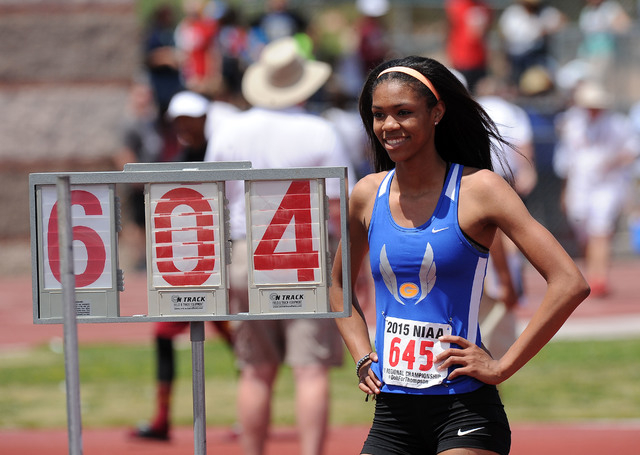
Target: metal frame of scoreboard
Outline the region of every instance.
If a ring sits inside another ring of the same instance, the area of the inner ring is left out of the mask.
[[[82,173],[42,173],[29,175],[33,284],[33,323],[62,323],[62,291],[60,281],[55,186],[59,176],[68,176],[71,187],[74,262],[76,266],[76,306],[78,322],[204,321],[209,320],[318,318],[350,316],[351,304],[345,304],[343,312],[331,312],[328,303],[330,272],[328,237],[328,204],[325,187],[327,181],[338,182],[340,189],[340,236],[348,239],[347,170],[342,167],[295,168],[285,169],[253,169],[250,162],[224,163],[179,163],[127,164],[123,171]],[[125,287],[119,267],[118,233],[121,227],[119,202],[116,193],[117,184],[143,184],[145,188],[148,315],[120,316],[120,293]],[[228,302],[228,269],[231,255],[225,187],[228,181],[244,181],[247,230],[249,290],[249,312],[230,314]],[[345,303],[351,300],[350,273],[343,273],[343,296]],[[343,271],[350,270],[348,242],[342,242]]]

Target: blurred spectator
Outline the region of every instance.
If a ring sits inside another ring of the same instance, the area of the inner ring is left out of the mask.
[[[527,206],[532,215],[550,231],[570,253],[575,253],[575,247],[572,234],[558,203],[562,190],[562,182],[558,177],[553,168],[554,153],[557,141],[556,122],[558,115],[567,108],[567,98],[557,89],[555,81],[547,70],[540,66],[536,66],[528,69],[520,79],[518,104],[525,110],[531,123],[537,180],[537,184],[526,199]]]
[[[481,300],[479,316],[483,342],[495,359],[503,356],[517,337],[516,320],[514,310],[524,293],[523,276],[523,257],[516,245],[502,232],[498,230],[492,246],[485,281],[485,289]],[[511,147],[501,147],[498,143],[493,143],[502,151],[502,159],[506,162],[507,168],[494,158],[494,170],[506,178],[513,177],[515,191],[525,200],[537,183],[531,123],[525,111],[513,102],[514,93],[509,85],[493,76],[480,80],[477,85],[477,100],[496,125],[501,136],[510,143]]]
[[[131,437],[147,440],[164,441],[169,441],[171,437],[171,402],[176,372],[174,339],[179,335],[189,329],[189,322],[176,321],[174,322],[155,322],[154,327],[154,332],[156,371],[156,399],[154,415],[151,421],[140,425],[129,432]],[[215,333],[219,336],[231,347],[233,338],[229,321],[211,321]]]
[[[629,111],[629,116],[632,122],[634,128],[637,133],[640,134],[640,100],[637,100],[631,107]]]
[[[364,127],[361,120],[355,100],[348,95],[342,88],[335,79],[332,79],[328,85],[327,93],[328,97],[329,105],[320,115],[330,121],[336,129],[340,135],[354,168],[357,180],[361,178],[365,175],[374,171],[367,153],[369,144]]]
[[[357,0],[356,5],[361,16],[356,26],[358,35],[358,52],[362,65],[362,70],[364,75],[384,61],[388,56],[390,49],[388,33],[383,18],[389,12],[389,4],[388,0]]]
[[[559,141],[554,160],[555,171],[566,181],[563,203],[564,209],[580,243],[584,248],[586,274],[593,297],[605,297],[609,291],[609,274],[611,258],[611,242],[617,226],[618,219],[629,195],[632,165],[640,153],[638,138],[628,117],[613,110],[612,97],[600,84],[593,81],[584,81],[576,88],[573,105],[559,119]]]
[[[267,0],[267,11],[259,17],[257,24],[264,34],[265,44],[284,37],[296,36],[296,34],[305,32],[308,24],[306,20],[298,13],[290,8],[288,0]]]
[[[591,73],[592,71],[590,65],[584,59],[577,58],[565,63],[559,67],[555,74],[555,82],[559,90],[565,94],[571,94],[580,82],[591,77]]]
[[[311,40],[307,33],[308,22],[303,16],[296,11],[289,7],[289,0],[267,0],[266,5],[266,11],[258,17],[251,23],[249,37],[249,45],[251,60],[256,61],[265,45],[275,40],[285,37],[295,37],[302,52],[306,57],[310,57],[312,45]]]
[[[635,253],[640,253],[640,198],[638,198],[638,192],[640,181],[640,160],[636,160],[632,172],[633,178],[635,182],[633,186],[634,194],[631,199],[628,216],[628,224],[631,236],[631,242]],[[629,117],[635,132],[640,137],[640,100],[636,100],[629,109]]]
[[[578,52],[579,57],[590,63],[592,76],[604,82],[606,77],[611,71],[611,66],[614,62],[617,50],[617,41],[619,36],[629,31],[632,25],[632,20],[619,3],[614,0],[585,0],[585,4],[580,13],[579,20],[579,26],[583,36]]]
[[[128,103],[122,126],[122,147],[116,157],[116,167],[122,170],[123,164],[135,162],[149,163],[157,161],[162,154],[163,142],[159,129],[159,118],[157,106],[155,103],[151,87],[146,81],[136,80],[130,87]]]
[[[175,161],[193,162],[204,161],[208,143],[211,138],[222,130],[222,125],[229,120],[236,114],[240,112],[239,108],[224,99],[224,94],[220,93],[218,99],[211,100],[200,94],[190,91],[182,91],[173,97],[166,115],[168,120],[172,122],[177,139],[181,147]]]
[[[517,84],[523,73],[532,66],[541,65],[549,70],[554,66],[549,46],[549,40],[551,36],[559,31],[566,23],[566,16],[556,7],[544,4],[541,0],[517,0],[505,9],[498,20],[498,28],[503,41],[507,58],[510,68],[510,75],[512,83]]]
[[[516,191],[523,199],[531,192],[536,183],[537,177],[534,165],[535,160],[533,155],[532,130],[530,121],[525,111],[514,102],[515,93],[510,85],[494,76],[489,76],[478,82],[476,99],[495,123],[501,134],[513,147],[502,147],[502,156],[513,176]],[[508,177],[507,171],[503,167],[500,162],[494,160],[494,169],[504,177]]]
[[[488,59],[489,49],[488,51],[487,37],[492,21],[492,10],[484,0],[447,0],[445,6],[448,28],[446,47],[449,64],[455,69],[463,74],[467,82],[467,87],[471,93],[475,93],[475,87],[478,81],[487,75]]]
[[[232,106],[219,101],[211,102],[202,95],[189,91],[183,91],[176,94],[172,99],[167,110],[167,116],[174,125],[178,140],[182,147],[179,158],[184,161],[203,161],[209,137],[238,110]],[[157,322],[154,326],[154,333],[156,353],[156,403],[154,416],[150,423],[141,425],[130,432],[131,436],[136,438],[165,441],[170,439],[171,421],[171,399],[176,371],[174,341],[175,337],[189,328],[189,322]],[[230,325],[227,321],[212,321],[213,329],[232,347],[232,335]]]
[[[238,10],[234,6],[225,5],[221,7],[220,15],[218,20],[219,30],[216,42],[216,48],[220,63],[222,82],[224,86],[223,89],[228,91],[230,98],[235,100],[241,96],[241,82],[243,74],[249,62],[248,45],[248,33]]]
[[[203,14],[205,4],[203,0],[184,0],[184,17],[177,26],[175,32],[175,40],[176,46],[180,53],[180,69],[186,87],[191,90],[202,92],[207,92],[210,86],[215,83],[215,79],[220,69],[215,67],[213,56],[214,39],[217,32],[217,22],[212,18]]]
[[[202,95],[189,91],[183,91],[176,94],[172,99],[166,114],[167,118],[173,125],[176,136],[181,148],[175,160],[188,162],[199,161],[203,161],[206,150],[207,143],[207,139],[205,135],[205,125],[207,121],[207,115],[210,108],[210,101]]]
[[[152,89],[146,81],[135,80],[130,89],[128,103],[121,127],[121,146],[114,157],[114,168],[122,170],[126,163],[150,163],[158,161],[162,155],[165,144],[160,120]],[[144,245],[145,233],[145,219],[144,190],[143,185],[132,184],[125,186],[126,195],[123,197],[127,214],[131,216],[133,223],[129,233],[133,238],[132,245]],[[136,248],[134,263],[136,269],[145,269],[145,248]]]
[[[354,21],[355,15],[340,8],[335,7],[325,9],[315,16],[310,26],[310,31],[314,44],[314,53],[317,59],[331,64],[334,71],[332,75],[333,86],[339,87],[340,91],[354,101],[358,98],[364,81],[358,49],[358,36]]]
[[[174,34],[176,26],[173,9],[168,5],[164,4],[157,7],[152,13],[151,20],[145,35],[144,46],[144,58],[154,96],[159,110],[159,115],[161,120],[173,95],[184,88],[180,73],[180,63],[175,45]]]
[[[243,95],[253,107],[226,124],[223,132],[214,136],[207,153],[207,161],[251,161],[254,168],[277,168],[349,165],[348,157],[338,134],[329,122],[304,110],[303,105],[329,78],[331,70],[327,63],[305,59],[301,54],[294,38],[286,37],[272,42],[265,47],[258,62],[251,65],[245,73],[242,84]],[[293,369],[296,397],[296,414],[302,455],[320,455],[327,432],[329,405],[329,367],[341,365],[344,348],[333,319],[241,320],[234,332],[234,345],[241,372],[238,395],[238,406],[243,450],[246,455],[263,454],[269,430],[273,387],[280,364],[286,361]],[[233,259],[231,266],[231,286],[239,290],[241,285],[247,288],[247,248],[256,248],[246,242],[245,192],[242,182],[229,181],[226,190],[230,210]],[[328,180],[327,193],[330,200],[330,220],[335,221],[333,208],[339,200],[338,188]],[[248,299],[245,294],[240,311],[248,311]]]

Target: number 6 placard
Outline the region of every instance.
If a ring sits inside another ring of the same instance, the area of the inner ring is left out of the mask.
[[[116,210],[114,185],[75,185],[71,187],[71,204],[74,268],[76,287],[76,306],[78,316],[119,316],[116,224],[114,223]],[[37,191],[39,224],[38,230],[40,250],[39,254],[43,259],[40,265],[41,297],[40,318],[62,317],[62,294],[60,258],[58,234],[58,212],[57,191],[55,185],[44,185]]]
[[[322,272],[327,270],[328,247],[324,179],[304,180],[246,181],[245,188],[247,212],[247,230],[250,271],[250,313],[304,312],[326,311],[327,278]]]

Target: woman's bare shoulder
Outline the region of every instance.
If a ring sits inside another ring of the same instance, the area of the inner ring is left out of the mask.
[[[482,169],[470,167],[464,167],[462,186],[472,187],[476,191],[482,192],[489,191],[498,191],[509,188],[511,187],[506,180],[501,176],[493,171],[486,169]]]
[[[465,202],[465,208],[474,207],[479,210],[486,216],[492,217],[497,213],[501,212],[515,202],[521,202],[517,194],[511,186],[502,176],[488,169],[465,168],[461,182],[460,192],[461,196],[460,200]]]
[[[369,174],[360,179],[353,188],[350,198],[350,211],[353,216],[361,220],[368,220],[370,216],[375,200],[375,196],[382,181],[388,173],[387,171],[383,172]]]
[[[360,179],[355,185],[352,192],[352,197],[362,197],[367,198],[376,193],[381,183],[388,173],[388,171],[383,171],[385,172],[372,173],[365,176]]]

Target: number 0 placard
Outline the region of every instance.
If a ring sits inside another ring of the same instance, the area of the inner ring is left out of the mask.
[[[322,311],[326,311],[326,291],[327,281],[322,271],[326,270],[327,252],[326,206],[324,192],[324,181],[320,179],[311,180],[261,181],[246,182],[246,188],[249,250],[251,267],[250,274],[250,311],[263,313],[289,311],[316,312],[318,303],[322,303]]]
[[[181,184],[161,183],[148,185],[146,194],[147,214],[147,241],[148,279],[150,292],[149,309],[151,315],[168,314],[182,315],[227,313],[226,289],[223,285],[226,281],[225,252],[226,240],[224,226],[223,185],[220,181],[200,184]]]

